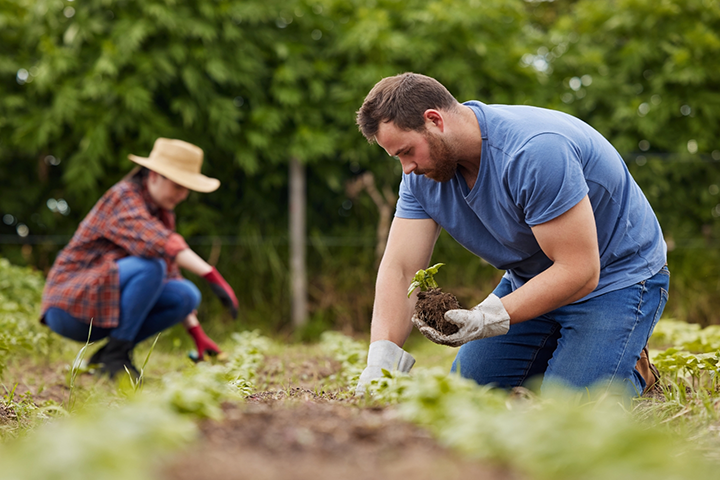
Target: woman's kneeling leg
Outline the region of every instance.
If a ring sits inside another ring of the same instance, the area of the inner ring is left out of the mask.
[[[181,280],[171,280],[165,283],[164,287],[158,299],[149,313],[145,321],[141,326],[135,338],[136,343],[141,341],[182,321],[199,306],[201,298],[201,294],[195,285],[187,279]]]

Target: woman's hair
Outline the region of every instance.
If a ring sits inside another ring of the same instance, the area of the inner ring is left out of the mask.
[[[126,179],[141,186],[145,180],[149,175],[150,170],[147,167],[139,166],[129,173]]]
[[[451,111],[455,109],[458,102],[442,84],[433,78],[424,75],[412,73],[404,73],[391,77],[387,77],[378,82],[369,93],[357,113],[356,123],[362,133],[370,143],[375,143],[380,123],[393,122],[400,130],[408,130],[423,131],[425,122],[423,115],[426,110],[433,109]]]

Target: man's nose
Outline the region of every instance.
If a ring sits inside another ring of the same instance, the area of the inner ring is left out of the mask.
[[[405,161],[401,160],[401,164],[403,169],[404,174],[409,174],[413,172],[417,167],[416,163],[412,161]]]

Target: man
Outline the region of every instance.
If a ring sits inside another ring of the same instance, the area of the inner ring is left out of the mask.
[[[148,158],[130,155],[129,159],[139,165],[125,178],[108,190],[81,223],[70,242],[58,255],[49,273],[43,295],[41,320],[57,333],[73,340],[84,342],[108,338],[107,343],[92,355],[89,364],[99,365],[101,373],[112,377],[127,370],[135,377],[139,373],[132,363],[131,353],[137,343],[181,321],[195,341],[199,360],[206,354],[220,354],[219,348],[203,331],[195,314],[200,300],[200,292],[194,284],[180,276],[179,266],[204,278],[225,306],[230,309],[234,318],[237,314],[238,303],[234,292],[217,270],[198,256],[175,230],[174,208],[187,198],[189,191],[212,192],[220,186],[219,180],[201,175],[203,152],[199,147],[180,140],[158,138]]]
[[[375,142],[400,161],[404,170],[395,217],[377,279],[368,364],[359,381],[358,393],[384,369],[408,371],[415,360],[401,348],[415,323],[423,334],[437,343],[460,347],[452,369],[480,383],[512,388],[542,374],[544,390],[551,382],[582,389],[602,381],[621,386],[629,394],[639,394],[655,379],[646,367],[642,375],[635,367],[650,366],[644,348],[666,304],[669,276],[666,264],[666,248],[658,222],[644,195],[630,175],[620,155],[603,136],[582,121],[560,112],[526,106],[486,105],[475,100],[461,104],[436,80],[422,75],[407,73],[383,79],[370,91],[357,115],[358,126],[370,143]],[[416,294],[408,300],[406,291],[416,270],[427,267],[441,227],[472,252],[506,273],[494,292],[472,310],[450,310],[444,317],[461,328],[454,335],[443,335],[413,316]]]

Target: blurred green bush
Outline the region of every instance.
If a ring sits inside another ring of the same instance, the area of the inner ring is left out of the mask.
[[[9,357],[24,354],[33,353],[42,355],[47,354],[53,340],[49,334],[50,330],[39,323],[40,299],[44,281],[42,275],[30,268],[11,265],[7,259],[0,258],[0,379]]]
[[[288,245],[288,161],[296,157],[307,167],[311,333],[333,326],[349,331],[367,331],[374,289],[377,206],[365,192],[350,192],[347,185],[361,174],[372,172],[379,190],[398,191],[400,166],[357,133],[353,118],[366,93],[381,77],[412,70],[439,78],[459,100],[529,104],[559,109],[579,116],[605,134],[622,153],[659,216],[670,245],[671,299],[667,309],[673,316],[704,324],[720,322],[720,284],[714,268],[718,260],[718,184],[720,95],[715,92],[720,73],[720,2],[695,0],[642,0],[533,2],[518,0],[373,0],[226,0],[222,2],[147,0],[89,0],[81,3],[52,0],[0,0],[0,63],[0,252],[12,261],[48,270],[56,253],[100,195],[132,167],[126,154],[147,155],[156,136],[181,138],[200,145],[207,155],[204,173],[222,179],[222,187],[212,194],[193,194],[177,210],[179,230],[203,256],[213,259],[239,293],[242,324],[271,331],[289,330]],[[442,235],[433,259],[447,264],[442,283],[467,303],[481,300],[500,274]],[[216,301],[204,301],[202,314],[212,318],[222,313]]]

